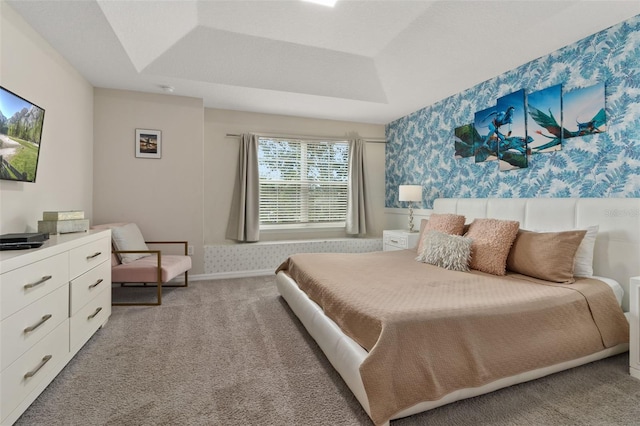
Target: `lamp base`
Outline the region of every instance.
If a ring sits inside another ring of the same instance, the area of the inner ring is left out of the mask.
[[[411,200],[409,203],[409,224],[408,222],[409,228],[409,233],[414,233],[419,231],[415,230],[414,231],[413,214],[413,203]]]

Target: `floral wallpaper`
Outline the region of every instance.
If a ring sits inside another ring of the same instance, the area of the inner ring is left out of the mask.
[[[398,186],[402,184],[423,184],[423,203],[417,208],[432,208],[433,200],[439,197],[481,198],[490,197],[509,198],[542,197],[640,197],[640,15],[630,19],[526,64],[388,124],[386,128],[386,207],[407,207],[398,201]],[[605,99],[608,129],[606,133],[573,138],[563,141],[562,150],[530,156],[528,168],[512,171],[499,171],[497,161],[475,163],[474,158],[454,159],[453,133],[455,128],[473,122],[475,112],[495,105],[497,98],[520,89],[530,93],[561,83],[564,91],[591,86],[603,81],[605,85]]]

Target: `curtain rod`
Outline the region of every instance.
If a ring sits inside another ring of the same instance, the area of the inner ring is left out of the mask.
[[[325,137],[310,136],[296,135],[276,134],[260,133],[254,133],[259,136],[266,137],[283,138],[302,139],[321,140],[340,141],[344,141],[348,140],[347,138]],[[369,138],[363,137],[362,139],[367,142],[374,143],[386,143],[386,139],[376,138]],[[242,136],[241,134],[237,134],[227,133],[225,137],[231,137],[238,138]]]

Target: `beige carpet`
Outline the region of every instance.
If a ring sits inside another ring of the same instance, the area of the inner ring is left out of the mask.
[[[18,421],[16,425],[369,425],[370,421],[348,389],[278,294],[272,277],[194,282],[188,288],[166,289],[162,307],[115,307],[110,321],[86,345]],[[391,423],[393,425],[640,425],[640,382],[628,376],[628,355],[624,354],[552,376],[453,404]],[[154,294],[152,289],[116,289],[118,295],[134,298]]]

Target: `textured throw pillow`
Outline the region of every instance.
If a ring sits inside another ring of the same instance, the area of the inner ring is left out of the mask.
[[[419,235],[418,242],[416,246],[416,251],[419,255],[420,254],[422,250],[422,240],[424,236],[426,224],[428,223],[428,219],[422,219],[420,223]]]
[[[465,236],[473,240],[472,247],[472,256],[469,264],[470,268],[496,275],[505,275],[507,257],[510,249],[519,229],[519,222],[494,219],[475,219],[470,225],[467,233]]]
[[[548,281],[563,283],[574,283],[574,258],[578,247],[586,234],[586,230],[581,230],[557,232],[536,232],[520,230],[517,235],[509,254],[507,261],[507,269],[514,272]]]
[[[434,213],[430,215],[428,220],[423,219],[421,223],[421,232],[417,249],[417,253],[421,253],[423,248],[422,243],[423,237],[425,232],[432,230],[438,231],[446,234],[457,235],[462,235],[465,221],[465,217],[461,215],[449,214],[440,214]]]
[[[130,223],[124,226],[111,228],[113,244],[116,250],[149,250],[141,233],[138,227],[135,223]],[[143,257],[150,256],[148,253],[128,253],[124,254],[117,254],[123,264],[130,263]]]
[[[574,262],[574,276],[579,277],[593,277],[593,266],[594,248],[599,226],[595,225],[596,226],[590,226],[586,228],[586,233],[576,252]]]
[[[416,260],[451,270],[469,272],[468,266],[471,254],[471,248],[472,240],[463,236],[446,234],[438,231],[429,230],[425,232],[422,242],[423,250],[418,256]]]

